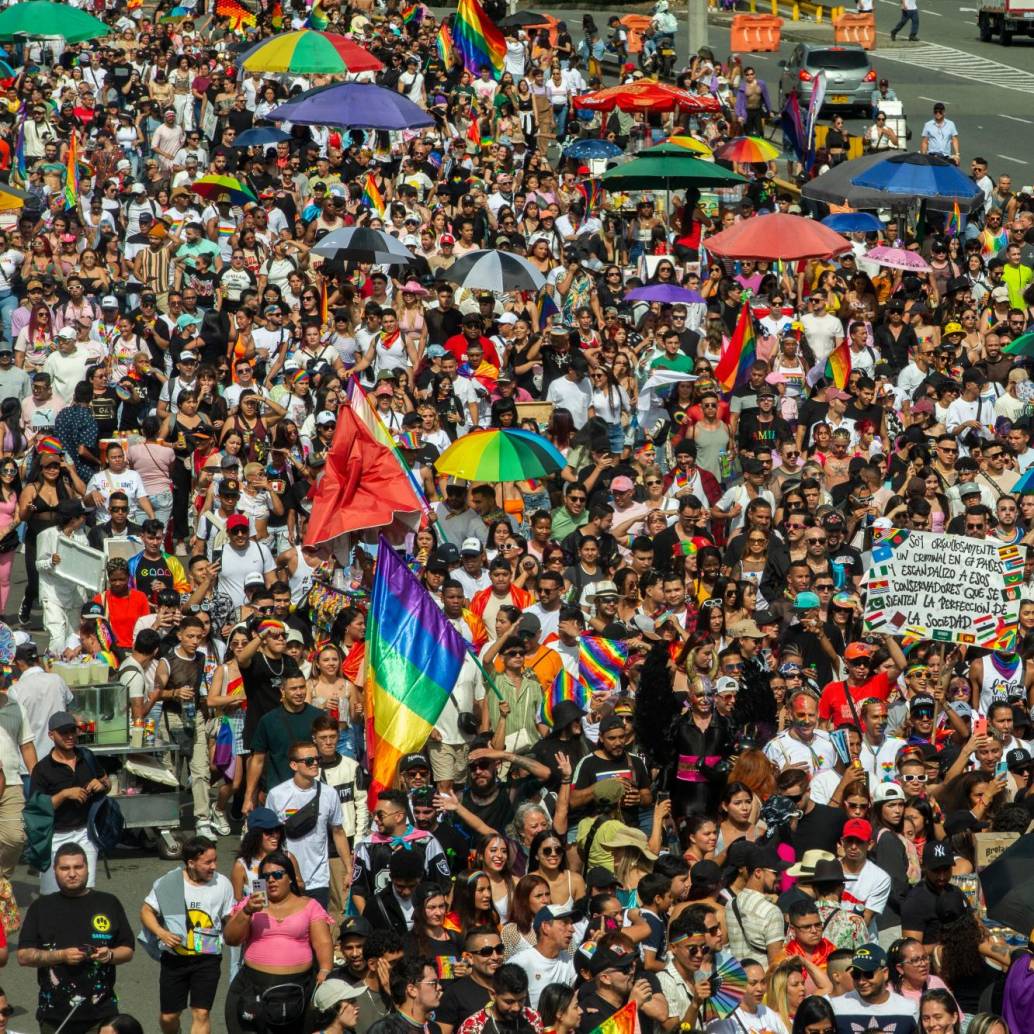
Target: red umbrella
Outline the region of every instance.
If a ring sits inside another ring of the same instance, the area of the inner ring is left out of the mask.
[[[831,256],[851,249],[851,242],[815,220],[790,214],[774,213],[744,220],[713,236],[705,239],[704,245],[709,252],[729,259],[771,259],[796,260]]]
[[[675,107],[687,112],[716,113],[722,110],[717,98],[709,94],[700,95],[666,84],[644,79],[631,83],[608,88],[573,98],[577,108],[602,111],[611,111],[616,107],[623,111],[671,112]]]

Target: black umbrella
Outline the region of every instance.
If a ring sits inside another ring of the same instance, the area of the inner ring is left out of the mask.
[[[312,249],[314,253],[330,260],[348,260],[378,264],[410,264],[416,259],[398,239],[383,231],[364,227],[348,227],[333,231],[321,239]]]
[[[497,24],[502,28],[523,28],[548,26],[549,18],[545,15],[530,11],[518,11],[501,19]]]
[[[517,291],[537,293],[545,284],[545,278],[527,259],[511,253],[495,250],[478,250],[463,256],[441,274],[444,278],[469,290],[481,290],[502,293]]]

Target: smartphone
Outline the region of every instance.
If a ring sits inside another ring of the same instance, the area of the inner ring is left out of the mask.
[[[997,762],[995,770],[995,778],[1005,778],[1008,773],[1008,769],[1006,760],[1002,759]]]
[[[260,904],[262,908],[268,907],[267,886],[267,882],[265,878],[257,877],[252,879],[251,884],[251,894],[260,896]]]
[[[987,721],[986,717],[980,717],[975,719],[973,725],[973,732],[974,736],[987,736]]]

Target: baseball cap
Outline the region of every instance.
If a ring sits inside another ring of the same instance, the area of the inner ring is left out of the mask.
[[[438,561],[447,564],[460,562],[460,551],[454,543],[444,543],[437,547],[435,557]]]
[[[887,957],[885,952],[877,943],[867,943],[856,949],[851,961],[851,967],[866,973],[873,973],[887,965]]]
[[[846,648],[843,655],[846,660],[851,660],[867,658],[871,656],[873,652],[872,647],[867,643],[860,641],[856,641],[849,644]]]
[[[272,830],[280,828],[283,824],[279,817],[272,809],[265,807],[257,807],[247,815],[246,826],[249,832],[257,830]]]
[[[252,571],[245,575],[244,580],[245,589],[252,586],[264,586],[264,578],[261,572],[257,571]]]
[[[469,537],[464,539],[460,547],[460,556],[473,556],[480,555],[483,549],[482,542],[476,537]]]
[[[240,483],[234,478],[225,478],[219,483],[218,494],[228,496],[240,493]]]
[[[372,924],[362,916],[346,916],[342,921],[339,933],[339,940],[343,940],[347,937],[352,936],[365,938],[371,935],[373,931]]]
[[[949,705],[959,717],[971,719],[973,716],[973,709],[966,701],[952,701]]]
[[[455,239],[453,235],[447,233],[443,233],[439,238],[439,245],[455,245]]]
[[[336,417],[334,413],[327,411],[322,411],[316,416],[315,420],[316,424],[322,426],[328,425],[336,423]]]
[[[226,522],[226,527],[227,531],[231,531],[237,528],[249,529],[249,519],[243,514],[235,514],[230,515]]]
[[[77,723],[75,718],[69,713],[65,711],[59,711],[51,716],[48,722],[48,731],[55,731],[72,727],[76,727]]]
[[[904,793],[900,785],[895,782],[885,782],[878,785],[874,794],[874,803],[883,803],[889,801],[904,801],[905,797]]]
[[[75,340],[77,336],[76,330],[73,327],[65,326],[58,332],[57,336],[65,340]]]
[[[958,485],[958,492],[960,497],[981,494],[981,490],[979,486],[973,482]]]
[[[922,857],[922,866],[926,869],[938,869],[953,866],[955,859],[955,854],[951,845],[946,841],[930,840],[924,847]]]
[[[612,871],[603,866],[596,865],[590,868],[585,875],[585,881],[587,889],[592,890],[597,890],[612,887],[610,886],[620,885],[621,881]]]
[[[634,490],[634,483],[631,478],[623,475],[614,478],[611,482],[611,492],[622,492]]]
[[[599,948],[593,953],[589,962],[589,971],[595,977],[606,970],[614,969],[621,970],[630,969],[635,963],[638,957],[634,951],[624,951],[613,948]],[[544,905],[544,909],[552,907]]]
[[[1001,286],[993,289],[990,295],[992,302],[999,303],[1009,301],[1009,291],[1007,287]]]
[[[108,295],[103,297],[100,304],[102,309],[109,308],[119,309],[119,300],[113,295]]]
[[[922,708],[928,708],[932,711],[935,705],[933,697],[928,694],[920,693],[914,695],[909,702],[909,708],[910,712],[914,712]]]
[[[870,842],[872,838],[872,828],[871,823],[864,819],[853,818],[845,822],[842,833],[842,838],[851,838],[860,840],[866,843]]]
[[[1006,752],[1005,759],[1007,766],[1010,771],[1018,771],[1026,767],[1029,767],[1034,759],[1028,750],[1022,748],[1016,748]]]
[[[797,594],[794,600],[794,610],[806,610],[820,608],[820,602],[817,594],[809,591],[805,591]]]
[[[785,861],[779,857],[774,846],[756,844],[748,858],[747,865],[750,870],[757,869],[768,869],[778,872],[783,872],[790,867],[791,863]]]
[[[582,918],[583,913],[578,910],[559,905],[545,905],[537,911],[533,919],[533,929],[537,933],[545,922],[549,922],[557,920],[568,919],[575,922]]]
[[[947,336],[953,334],[963,334],[964,332],[962,325],[957,322],[953,321],[944,325],[942,329],[942,336]]]
[[[730,693],[738,693],[740,686],[736,679],[728,676],[722,676],[714,683],[714,690],[715,694]]]
[[[398,766],[399,772],[405,772],[415,768],[421,768],[430,769],[429,762],[423,754],[414,752],[404,755],[400,761]]]
[[[354,986],[341,979],[333,978],[325,980],[323,984],[317,987],[312,999],[312,1006],[321,1013],[326,1012],[334,1008],[344,1001],[357,999],[366,993],[367,989],[365,981]]]

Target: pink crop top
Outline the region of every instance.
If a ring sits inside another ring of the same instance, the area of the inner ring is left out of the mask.
[[[291,966],[302,967],[311,964],[313,956],[309,934],[310,923],[316,918],[331,924],[330,916],[315,899],[307,899],[306,906],[281,922],[277,921],[265,910],[251,916],[250,934],[244,945],[244,961],[258,965],[282,967]],[[235,905],[234,912],[241,910],[247,902],[247,897]]]

